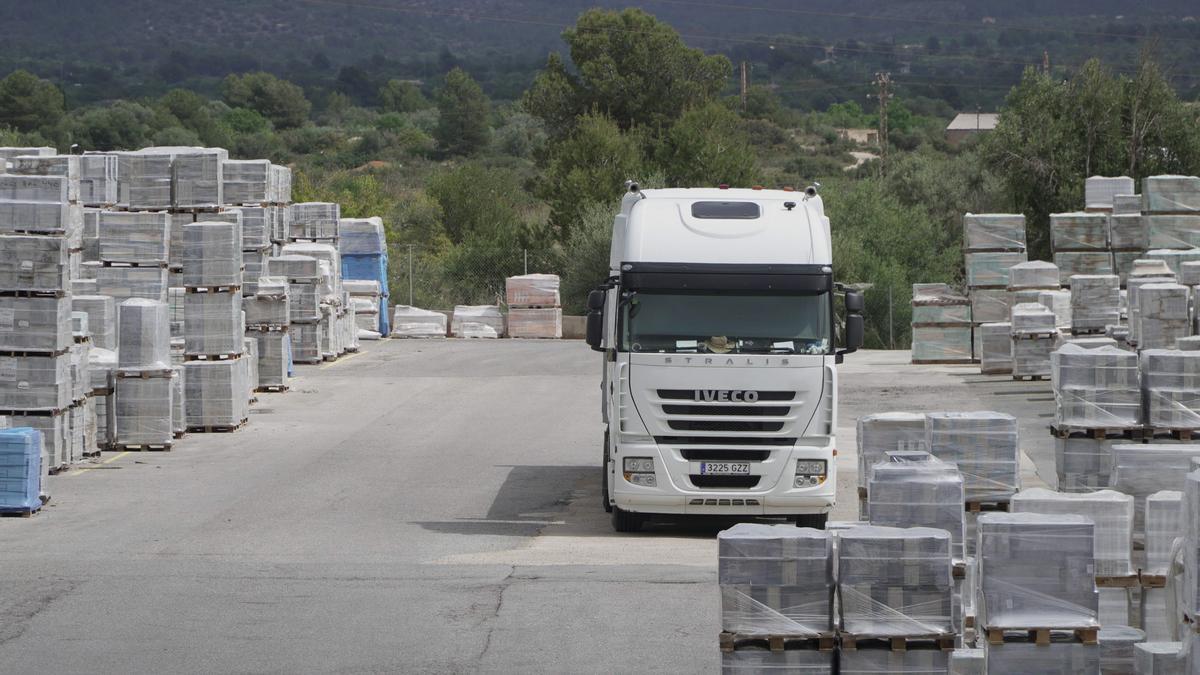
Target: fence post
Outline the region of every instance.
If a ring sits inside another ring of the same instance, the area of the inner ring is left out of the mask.
[[[408,274],[409,296],[409,306],[414,306],[413,277],[414,268],[413,267],[413,251],[414,245],[409,243],[408,248]]]
[[[529,274],[528,267],[528,250],[523,248],[524,266],[524,274],[527,275]]]
[[[895,350],[894,335],[893,308],[893,293],[891,284],[889,284],[888,289],[889,311],[889,349]]]

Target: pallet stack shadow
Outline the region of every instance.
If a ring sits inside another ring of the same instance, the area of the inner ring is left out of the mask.
[[[1026,221],[1022,214],[968,214],[963,217],[963,241],[967,288],[971,306],[971,320],[975,328],[972,346],[973,361],[979,361],[983,355],[982,334],[978,329],[981,324],[1008,321],[1012,302],[1007,292],[1009,267],[1027,261],[1026,244]]]
[[[89,342],[85,333],[77,344],[72,331],[71,269],[77,269],[82,241],[82,206],[79,202],[78,158],[43,156],[13,156],[10,175],[0,175],[0,277],[0,407],[12,426],[38,428],[44,445],[41,467],[44,473],[54,473],[81,459],[91,449],[83,446],[88,414],[95,415],[88,399],[91,378],[87,373]]]
[[[506,278],[506,302],[508,306],[507,325],[508,336],[512,338],[562,338],[562,312],[560,300],[560,278],[555,274],[527,274]]]
[[[343,280],[355,307],[355,318],[360,337],[375,339],[388,336],[391,330],[389,312],[390,292],[388,278],[388,254],[385,228],[380,217],[341,219],[338,243]]]

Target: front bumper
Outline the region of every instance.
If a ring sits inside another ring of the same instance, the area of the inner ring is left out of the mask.
[[[758,486],[748,489],[701,489],[693,486],[688,477],[692,463],[680,456],[678,450],[651,444],[620,444],[614,451],[612,468],[615,472],[611,494],[614,505],[626,511],[650,514],[739,515],[783,516],[828,513],[836,502],[836,468],[832,443],[822,446],[800,445],[777,449],[768,460],[752,463],[752,472],[761,476]],[[634,485],[626,481],[621,472],[621,463],[626,456],[654,457],[656,462],[656,487]],[[794,488],[795,461],[824,459],[827,464],[827,479],[818,486]]]

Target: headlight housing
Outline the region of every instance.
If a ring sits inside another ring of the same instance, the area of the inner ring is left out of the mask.
[[[794,487],[801,488],[814,487],[820,485],[826,480],[828,466],[826,460],[797,460],[796,465],[794,483]]]
[[[625,457],[623,461],[623,474],[626,481],[632,484],[647,487],[656,487],[655,462],[653,458],[647,457]]]

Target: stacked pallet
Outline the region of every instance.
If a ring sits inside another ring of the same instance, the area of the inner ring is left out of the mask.
[[[41,496],[43,492],[42,477],[43,442],[40,431],[30,428],[2,428],[0,432],[0,514],[11,514],[28,516],[40,510],[42,506]]]
[[[1148,349],[1141,352],[1141,376],[1146,406],[1145,417],[1148,431],[1155,433],[1168,432],[1182,432],[1189,438],[1194,434],[1200,437],[1200,352],[1165,349]]]
[[[723,671],[728,672],[798,669],[808,673],[835,673],[833,540],[830,533],[786,525],[766,525],[742,523],[718,534],[718,578],[721,602],[721,628],[720,645]]]
[[[1010,297],[1005,291],[1008,280],[1007,271],[1009,267],[1026,261],[1026,225],[1024,216],[1017,214],[968,214],[963,219],[963,238],[967,285],[971,308],[971,320],[975,326],[985,323],[1002,322],[1008,320],[1011,306]],[[975,349],[974,359],[979,360],[979,349]],[[974,346],[979,348],[979,338],[975,337]]]
[[[1103,334],[1109,325],[1117,325],[1120,320],[1120,280],[1114,273],[1103,275],[1076,275],[1071,277],[1070,306],[1070,317],[1068,325],[1073,335]]]
[[[980,361],[980,369],[982,374],[1012,374],[1013,362],[1012,356],[1013,348],[1011,322],[983,323],[975,328],[980,337],[978,342],[981,350]]]
[[[954,291],[947,284],[914,284],[912,302],[912,363],[918,364],[971,363],[973,359],[971,305],[969,299]]]
[[[317,340],[317,350],[322,360],[334,360],[347,350],[347,337],[358,332],[353,330],[354,320],[350,314],[346,295],[342,286],[341,258],[335,244],[316,241],[298,241],[286,244],[280,249],[283,256],[306,256],[317,261],[315,293],[318,305],[317,326],[315,336]]]
[[[348,294],[354,311],[358,339],[377,340],[381,338],[381,325],[379,315],[381,309],[385,304],[379,282],[372,280],[363,280],[343,279],[343,287]]]
[[[132,298],[121,303],[118,310],[118,366],[115,372],[115,390],[112,434],[114,448],[122,450],[166,450],[173,446],[176,376],[171,364],[169,323],[166,304],[142,298]]]
[[[320,348],[321,306],[319,287],[321,280],[321,269],[318,259],[304,255],[282,255],[268,259],[268,276],[288,280],[288,307],[289,315],[288,328],[292,352],[292,360],[297,363],[318,363],[322,361]]]
[[[1060,284],[1069,285],[1072,275],[1113,274],[1112,259],[1108,243],[1109,215],[1105,213],[1078,212],[1074,213],[1051,214],[1050,225],[1054,264],[1060,269]]]
[[[390,332],[389,304],[390,296],[388,274],[388,252],[384,225],[379,217],[361,219],[341,219],[341,235],[338,241],[338,248],[341,258],[343,279],[376,282],[379,287],[378,307],[375,314],[378,324],[373,330],[381,336],[387,336]],[[366,319],[356,319],[361,327],[365,328]]]
[[[1184,480],[1181,525],[1181,542],[1183,570],[1179,605],[1185,625],[1181,630],[1187,667],[1185,672],[1192,673],[1200,672],[1200,470],[1189,472]]]
[[[1048,378],[1051,373],[1050,358],[1059,337],[1056,318],[1053,312],[1041,304],[1022,303],[1013,306],[1011,326],[1012,349],[1012,375],[1014,379],[1030,378],[1036,380]]]
[[[397,305],[394,310],[391,337],[402,338],[442,338],[447,336],[447,317],[444,313],[403,305]]]
[[[859,417],[856,423],[857,461],[858,465],[857,476],[861,511],[864,518],[868,487],[873,467],[884,461],[890,452],[916,451],[927,451],[925,414],[902,412],[885,412]]]
[[[451,321],[451,332],[454,337],[463,338],[498,338],[504,336],[505,321],[499,306],[493,305],[458,305],[454,309]]]
[[[289,335],[290,319],[290,288],[287,277],[260,277],[257,293],[252,297],[245,298],[243,306],[246,320],[246,337],[256,340],[258,353],[256,391],[283,391],[287,390],[291,348]]]
[[[547,274],[528,274],[506,278],[506,300],[508,307],[507,327],[509,337],[518,338],[562,338],[562,313],[559,290],[560,280],[557,275]]]
[[[1135,188],[1135,182],[1132,178],[1125,176],[1115,177],[1093,176],[1085,179],[1084,195],[1085,211],[1092,213],[1113,213],[1116,209],[1118,201],[1122,196],[1133,195]]]
[[[1190,308],[1190,293],[1188,287],[1174,283],[1147,283],[1136,286],[1136,292],[1131,293],[1131,314],[1132,334],[1139,349],[1174,349],[1177,339],[1190,336],[1192,327]]]
[[[1182,532],[1182,506],[1183,492],[1175,490],[1162,490],[1146,496],[1144,512],[1144,538],[1145,564],[1141,571],[1142,586],[1140,602],[1140,624],[1150,642],[1172,640],[1179,620],[1168,606],[1174,599],[1166,587],[1167,577],[1171,574],[1173,545],[1176,539]]]
[[[871,525],[890,527],[925,527],[945,530],[951,535],[951,556],[956,564],[965,564],[966,552],[964,545],[965,524],[964,509],[965,498],[963,477],[956,466],[941,461],[927,453],[896,453],[873,465],[869,481],[867,518]]]
[[[1099,672],[1098,622],[1098,598],[1094,577],[1095,553],[1094,536],[1095,526],[1091,519],[1083,516],[1027,513],[989,513],[978,517],[978,560],[981,582],[980,625],[985,636],[989,672]]]
[[[968,508],[977,512],[982,506],[1006,504],[1019,487],[1019,452],[1017,420],[1010,415],[987,411],[973,412],[939,412],[926,414],[926,441],[928,452],[942,461],[953,465],[961,472],[964,482],[964,495]]]

